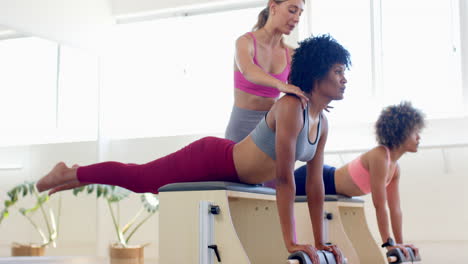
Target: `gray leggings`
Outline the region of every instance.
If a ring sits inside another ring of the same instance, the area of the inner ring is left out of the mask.
[[[225,134],[225,138],[233,141],[237,143],[249,135],[250,132],[254,129],[261,119],[265,116],[268,111],[258,111],[245,109],[233,106],[229,122]]]

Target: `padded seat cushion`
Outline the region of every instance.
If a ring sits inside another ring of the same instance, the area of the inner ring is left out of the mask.
[[[360,203],[364,203],[364,200],[360,198],[356,197],[350,197],[342,195],[325,195],[325,202],[347,202]],[[296,196],[295,202],[307,202],[307,196]]]
[[[192,191],[201,191],[220,190],[224,190],[244,192],[261,194],[276,195],[276,191],[274,189],[260,185],[247,184],[231,182],[217,181],[207,181],[203,182],[189,182],[168,184],[161,187],[158,191],[160,192],[169,192]]]
[[[260,184],[255,185],[253,184],[246,184],[233,182],[217,181],[207,181],[203,182],[188,182],[168,184],[161,187],[158,191],[159,193],[164,192],[196,191],[224,190],[243,192],[262,194],[272,195],[276,195],[276,190],[268,187],[265,187]],[[325,202],[345,202],[364,203],[363,199],[355,197],[350,197],[342,195],[325,195]],[[307,202],[307,196],[296,196],[295,202]]]

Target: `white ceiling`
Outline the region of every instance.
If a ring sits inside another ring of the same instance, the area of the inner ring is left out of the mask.
[[[193,6],[198,6],[202,5],[206,6],[211,5],[219,6],[224,5],[242,5],[256,3],[267,3],[267,0],[161,0],[110,0],[110,4],[112,13],[115,17],[141,13],[152,12],[157,12],[163,10],[170,9],[174,9]]]
[[[194,6],[206,8],[234,7],[244,5],[261,4],[267,0],[78,0],[44,0],[40,1],[34,0],[12,0],[8,1],[0,1],[0,26],[0,32],[6,28],[13,29],[24,34],[46,38],[57,42],[87,49],[98,50],[105,38],[106,33],[119,17],[151,16],[151,14],[168,10],[186,9]]]

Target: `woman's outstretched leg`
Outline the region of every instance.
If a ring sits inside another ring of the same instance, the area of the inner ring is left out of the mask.
[[[176,152],[145,164],[128,164],[112,161],[93,164],[76,168],[67,168],[64,163],[59,163],[50,173],[45,176],[36,184],[39,191],[50,190],[50,193],[70,189],[88,184],[103,184],[120,186],[135,192],[148,192],[157,193],[160,187],[167,184],[181,182],[214,181],[230,181],[239,182],[233,159],[233,152],[234,142],[229,140],[211,137],[206,137],[192,143]]]
[[[75,185],[80,184],[77,177],[77,165],[70,168],[66,166],[65,162],[60,162],[55,165],[53,169],[46,175],[39,180],[36,184],[36,189],[40,192],[48,190],[52,190],[61,186],[71,185]]]

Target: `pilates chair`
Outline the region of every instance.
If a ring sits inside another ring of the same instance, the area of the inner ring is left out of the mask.
[[[348,263],[355,264],[355,263],[366,264],[385,264],[387,261],[380,247],[374,239],[368,227],[364,210],[364,201],[359,198],[353,198],[340,195],[326,195],[324,206],[325,215],[324,224],[324,236],[325,241],[338,245],[343,254],[347,259]],[[295,203],[295,208],[297,239],[299,243],[314,243],[306,196],[297,196]]]
[[[165,185],[159,189],[160,208],[159,213],[159,252],[160,258],[159,263],[170,264],[190,263],[209,264],[219,263],[228,264],[265,264],[284,263],[287,259],[289,254],[284,246],[276,203],[276,193],[274,189],[253,185],[225,182],[194,182],[190,183],[179,183]],[[321,264],[333,263],[323,259]],[[309,224],[308,229],[312,229]]]
[[[160,207],[159,212],[159,231],[160,235],[159,244],[160,263],[167,264],[193,263],[206,264],[222,263],[227,264],[259,264],[284,263],[289,254],[284,246],[277,209],[275,190],[260,186],[226,182],[195,182],[171,184],[159,188]]]

